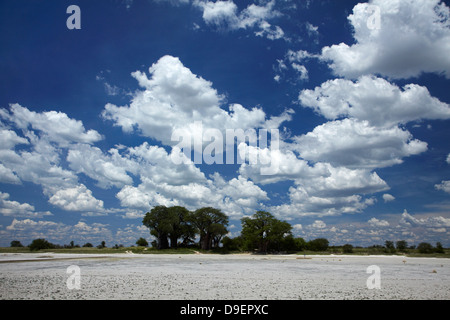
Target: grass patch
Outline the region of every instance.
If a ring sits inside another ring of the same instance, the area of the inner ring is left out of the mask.
[[[83,247],[65,248],[45,249],[36,251],[32,251],[27,247],[0,247],[0,253],[7,253],[11,254],[20,253],[45,253],[90,254],[107,254],[128,253],[130,252],[136,254],[199,254],[238,254],[244,252],[238,251],[231,251],[221,250],[222,248],[215,249],[210,251],[192,248],[186,248],[166,249],[160,250],[150,247],[129,247],[109,248]],[[289,252],[289,254],[306,255],[328,255],[335,254],[352,256],[353,255],[394,255],[413,257],[425,257],[446,258],[450,258],[450,249],[444,249],[444,253],[431,253],[427,254],[419,253],[417,249],[408,249],[407,252],[399,252],[391,253],[380,250],[375,250],[372,248],[361,248],[353,248],[353,253],[344,253],[343,251],[336,248],[329,249],[326,251],[314,251],[308,250],[296,252]]]

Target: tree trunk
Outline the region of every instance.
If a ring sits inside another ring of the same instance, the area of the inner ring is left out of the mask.
[[[158,250],[165,249],[169,248],[169,244],[168,239],[166,234],[160,234],[158,237]]]
[[[211,238],[209,233],[207,233],[201,237],[200,242],[200,248],[204,250],[208,250],[210,249],[210,245],[211,239],[209,238]]]
[[[173,248],[177,248],[177,241],[179,239],[175,236],[171,236],[170,239],[170,247]]]

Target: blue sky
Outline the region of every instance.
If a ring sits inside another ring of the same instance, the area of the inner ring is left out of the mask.
[[[142,226],[142,216],[155,205],[182,205],[192,210],[205,206],[217,207],[230,216],[230,236],[239,236],[241,218],[263,209],[294,225],[293,233],[308,240],[324,236],[333,244],[373,245],[402,239],[411,244],[439,241],[450,247],[450,70],[450,32],[449,3],[435,0],[312,1],[102,0],[95,1],[5,0],[0,5],[0,245],[7,246],[14,239],[26,244],[41,236],[54,243],[99,243],[132,245],[140,236],[151,240],[148,230]],[[279,130],[279,146],[241,145],[241,150],[251,152],[277,166],[277,171],[264,175],[264,162],[196,164],[193,155],[182,164],[174,163],[172,156],[182,154],[172,135],[177,132],[203,139],[203,148],[210,144],[203,134],[209,129],[225,137],[227,130]],[[67,29],[68,5],[79,6],[81,29]],[[195,123],[202,123],[203,132],[196,131]]]

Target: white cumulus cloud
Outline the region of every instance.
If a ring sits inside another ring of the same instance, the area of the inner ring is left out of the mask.
[[[443,74],[450,79],[450,16],[449,9],[446,4],[437,0],[374,0],[369,3],[359,3],[353,9],[353,13],[347,17],[354,31],[353,36],[356,43],[349,45],[344,43],[323,47],[321,54],[321,59],[328,62],[335,75],[351,78],[356,78],[364,74],[379,74],[391,78],[397,79],[415,77],[425,72]]]

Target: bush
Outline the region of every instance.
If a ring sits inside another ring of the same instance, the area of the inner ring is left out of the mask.
[[[39,238],[41,239],[37,239],[33,240],[29,247],[31,251],[36,251],[46,249],[51,249],[55,246],[46,240],[44,239]]]
[[[401,240],[396,242],[396,249],[401,252],[406,252],[408,247],[408,245],[406,241],[405,240]]]
[[[10,246],[13,247],[23,247],[23,246],[20,241],[14,240],[12,242],[11,240]]]
[[[343,253],[353,253],[353,245],[349,244],[345,244],[343,247]]]
[[[444,249],[441,243],[439,242],[437,242],[436,245],[435,252],[438,253],[445,253]]]
[[[309,241],[308,246],[310,250],[315,251],[326,251],[328,248],[329,243],[327,239],[323,238],[317,238],[317,239]]]
[[[235,251],[242,250],[243,245],[243,241],[242,237],[239,237],[231,238],[227,236],[226,236],[222,239],[222,243],[224,250],[229,251]]]
[[[392,241],[385,241],[385,252],[388,253],[395,253],[396,251],[394,244],[394,242]]]
[[[432,245],[428,243],[424,242],[421,242],[417,247],[419,253],[430,254],[428,253],[433,253],[434,249]]]
[[[142,238],[140,238],[136,241],[136,245],[146,247],[148,246],[148,244],[147,240],[141,237]]]

